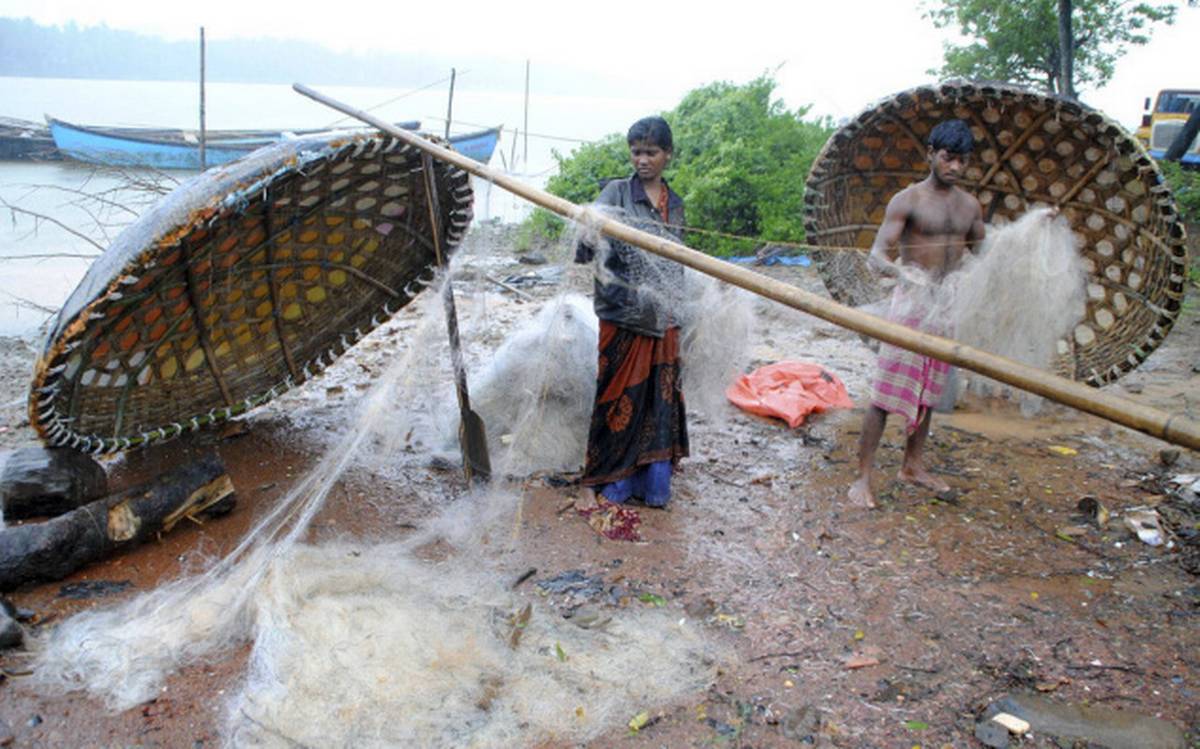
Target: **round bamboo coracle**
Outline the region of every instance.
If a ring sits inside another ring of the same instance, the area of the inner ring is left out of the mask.
[[[898,93],[865,110],[831,137],[813,165],[807,183],[805,212],[808,242],[831,249],[813,254],[824,283],[836,301],[856,306],[879,300],[885,293],[865,261],[891,196],[929,175],[925,146],[930,130],[940,121],[958,117],[970,124],[977,146],[960,185],[980,199],[986,222],[1001,226],[1036,206],[1058,206],[1072,227],[1089,273],[1087,314],[1068,338],[1059,342],[1058,374],[1097,386],[1113,381],[1142,362],[1164,339],[1182,307],[1186,262],[1185,232],[1173,199],[1159,171],[1140,144],[1113,121],[1084,105],[1009,85],[953,82]]]
[[[92,452],[106,452],[149,444],[241,414],[314,376],[428,285],[437,266],[420,151],[394,138],[362,134],[291,141],[263,149],[229,166],[209,171],[188,181],[124,231],[94,264],[59,313],[37,365],[31,395],[31,422],[45,442]],[[433,162],[442,241],[450,249],[462,238],[471,219],[472,195],[468,173],[451,165]]]

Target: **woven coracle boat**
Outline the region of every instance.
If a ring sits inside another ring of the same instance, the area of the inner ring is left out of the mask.
[[[970,124],[978,146],[960,185],[978,197],[988,224],[1004,224],[1038,205],[1058,206],[1077,236],[1089,274],[1087,316],[1059,346],[1058,374],[1098,386],[1113,381],[1140,364],[1167,335],[1181,309],[1187,265],[1184,227],[1160,172],[1141,145],[1115,122],[1082,104],[1009,85],[962,82],[906,90],[879,102],[836,131],[814,163],[807,182],[805,213],[808,242],[829,249],[813,255],[828,291],[837,301],[857,307],[878,300],[885,294],[865,260],[890,198],[903,188],[928,176],[925,141],[934,124],[955,116]]]
[[[264,148],[233,164],[208,171],[183,184],[124,231],[90,269],[60,311],[36,367],[30,400],[31,422],[45,442],[91,452],[108,452],[156,442],[234,417],[313,377],[432,282],[437,265],[421,151],[389,137],[367,134],[290,141]],[[463,237],[470,223],[473,197],[466,171],[431,160],[440,237],[447,252]]]

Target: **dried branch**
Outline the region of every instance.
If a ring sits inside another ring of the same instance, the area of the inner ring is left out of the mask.
[[[13,186],[29,188],[28,195],[45,190],[57,191],[78,196],[82,200],[72,200],[68,204],[73,206],[80,207],[87,201],[94,201],[106,207],[123,211],[135,218],[140,214],[126,205],[105,196],[121,192],[125,188],[114,188],[97,193],[90,193],[80,189],[67,187],[59,185],[41,184],[19,184]]]
[[[11,298],[18,306],[25,307],[44,314],[49,315],[57,314],[58,310],[54,308],[50,308],[6,291],[2,291],[5,295]]]
[[[29,216],[35,219],[35,228],[37,221],[45,221],[52,224],[77,237],[84,240],[102,252],[106,249],[93,239],[85,234],[50,216],[16,206],[0,197],[0,205],[11,212],[14,224],[16,223],[16,215],[21,214]]]

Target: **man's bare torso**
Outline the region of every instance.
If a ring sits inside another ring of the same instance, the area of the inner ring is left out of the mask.
[[[957,268],[967,248],[981,237],[974,236],[976,223],[981,221],[981,211],[978,201],[967,192],[955,186],[936,188],[924,181],[907,188],[896,196],[906,221],[898,243],[899,258],[903,264],[920,266],[938,280]]]

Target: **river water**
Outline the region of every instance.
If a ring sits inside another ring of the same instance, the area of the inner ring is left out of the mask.
[[[0,207],[0,336],[37,337],[39,325],[67,298],[91,261],[63,255],[95,255],[149,204],[146,194],[125,189],[127,179],[72,162],[34,163],[0,161],[0,199],[21,209],[55,219],[66,227]],[[554,168],[553,149],[565,154],[580,143],[624,130],[635,119],[670,108],[674,101],[530,94],[528,138],[512,130],[524,127],[524,91],[473,90],[467,75],[456,84],[451,133],[462,133],[500,125],[506,126],[490,165],[541,187]],[[0,115],[39,121],[46,115],[81,124],[198,128],[199,91],[196,83],[0,77]],[[206,125],[213,129],[294,129],[352,125],[340,114],[293,92],[288,85],[268,84],[210,83],[206,91]],[[323,86],[313,83],[318,90],[390,121],[421,120],[423,130],[444,133],[448,82],[420,91],[370,87]],[[476,220],[518,221],[530,211],[530,205],[498,188],[476,182]],[[181,181],[192,174],[173,171],[168,178]],[[102,202],[83,197],[101,195]],[[134,173],[139,180],[152,175]]]

